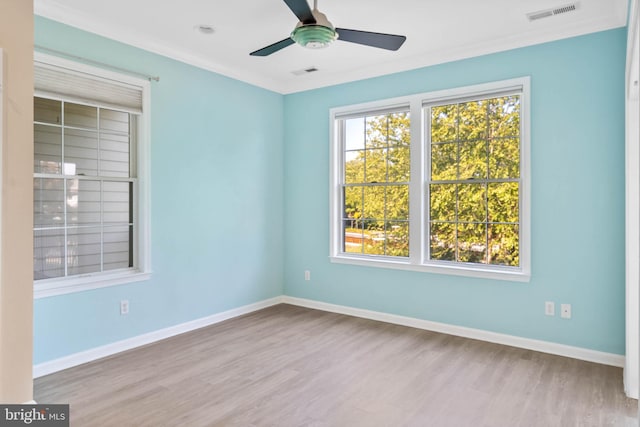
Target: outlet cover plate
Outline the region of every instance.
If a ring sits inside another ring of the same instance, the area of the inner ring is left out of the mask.
[[[572,315],[571,304],[561,304],[561,317],[566,319],[570,319]]]
[[[123,315],[127,315],[129,312],[129,301],[127,300],[121,300],[120,305],[120,314]]]
[[[550,316],[555,316],[555,303],[551,301],[546,301],[545,304],[545,315]]]

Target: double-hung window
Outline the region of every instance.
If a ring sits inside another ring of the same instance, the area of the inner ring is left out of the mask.
[[[148,82],[47,56],[37,56],[35,67],[34,125],[34,274],[36,298],[146,279],[149,273],[147,179],[147,124],[148,108],[145,101]]]
[[[411,96],[361,105],[337,108],[331,111],[332,135],[331,208],[331,260],[336,262],[512,280],[528,280],[530,272],[529,175],[529,79],[521,78],[512,80]]]

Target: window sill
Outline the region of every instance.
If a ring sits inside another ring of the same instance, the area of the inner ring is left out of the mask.
[[[335,263],[372,267],[424,272],[438,274],[462,276],[487,279],[509,281],[526,282],[530,282],[530,274],[519,270],[502,268],[480,267],[463,265],[427,264],[411,264],[409,260],[403,261],[392,259],[376,259],[354,256],[341,256],[330,256],[330,262]]]
[[[34,299],[44,298],[78,292],[125,284],[136,282],[149,280],[151,277],[151,272],[142,272],[134,270],[126,270],[117,272],[90,274],[68,278],[60,278],[40,280],[34,282]]]

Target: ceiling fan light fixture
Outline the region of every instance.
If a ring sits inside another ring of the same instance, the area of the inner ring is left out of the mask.
[[[326,47],[339,37],[337,33],[333,28],[321,25],[315,25],[304,25],[296,27],[291,34],[291,38],[298,44],[304,47],[314,49],[318,49]]]
[[[309,8],[308,0],[283,0],[299,20],[296,26],[287,38],[250,53],[251,56],[266,57],[296,43],[304,47],[312,49],[318,49],[326,47],[337,39],[348,42],[394,51],[398,50],[406,40],[406,36],[339,28],[335,28],[328,20],[326,15],[317,10],[317,0],[315,0],[313,9]]]

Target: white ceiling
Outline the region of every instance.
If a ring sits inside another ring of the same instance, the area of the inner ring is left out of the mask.
[[[52,0],[34,0],[36,14],[281,93],[289,93],[376,76],[618,27],[626,25],[627,0],[580,0],[576,11],[531,22],[526,17],[527,13],[565,5],[572,0],[319,0],[318,7],[336,27],[405,35],[408,41],[396,52],[338,41],[325,49],[312,50],[293,45],[268,57],[251,57],[248,53],[288,37],[298,20],[282,0]],[[215,34],[205,36],[193,28],[202,24],[214,26]],[[319,72],[297,76],[291,72],[316,66]],[[153,71],[162,77],[162,70]]]

